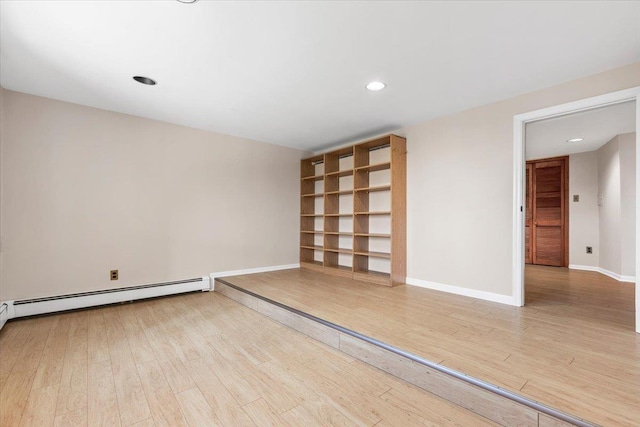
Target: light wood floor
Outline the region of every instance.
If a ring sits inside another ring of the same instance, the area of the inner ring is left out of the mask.
[[[269,298],[356,331],[554,407],[568,413],[598,424],[616,426],[640,426],[640,336],[634,332],[634,285],[615,281],[598,273],[528,265],[526,271],[527,304],[523,309],[407,286],[387,288],[298,269],[225,278],[229,282]]]
[[[377,426],[451,425],[472,426],[495,425],[485,419],[420,389],[412,386],[273,321],[219,294],[199,293],[104,308],[9,322],[0,333],[0,426],[114,426],[123,425],[146,426],[310,426],[314,425]]]

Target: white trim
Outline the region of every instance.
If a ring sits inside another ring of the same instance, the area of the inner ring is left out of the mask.
[[[450,285],[449,285],[406,277],[406,284],[409,285],[428,289],[450,293],[498,303],[510,305],[517,305],[513,297],[512,296],[499,294]]]
[[[600,272],[599,269],[600,271],[599,267],[593,266],[579,265],[569,264],[568,268],[570,269],[577,270],[587,271]]]
[[[110,304],[182,293],[197,291],[208,291],[210,288],[210,278],[206,275],[199,281],[133,289],[124,288],[115,292],[101,293],[90,295],[81,295],[64,298],[32,302],[25,304],[14,304],[15,301],[4,301],[8,306],[8,319],[43,314]]]
[[[239,270],[235,270],[212,273],[210,275],[211,281],[211,285],[210,290],[214,291],[216,278],[226,277],[240,275],[250,274],[283,270],[300,268],[299,262],[294,264],[280,265]]]
[[[0,330],[1,330],[7,321],[9,317],[8,316],[8,304],[6,303],[1,303],[0,306]]]
[[[628,101],[636,101],[636,147],[640,147],[640,86],[632,88],[542,109],[521,114],[514,116],[514,159],[513,192],[514,209],[513,218],[513,236],[512,293],[514,301],[519,307],[524,305],[524,228],[525,161],[524,150],[525,138],[524,127],[526,123],[563,115],[592,109]],[[636,215],[636,272],[640,271],[640,215]],[[636,149],[636,200],[640,201],[640,149]],[[636,331],[640,334],[640,286],[636,286]]]
[[[618,281],[623,282],[635,283],[637,277],[622,275],[614,272],[598,267],[578,265],[569,265],[569,269],[588,271],[592,271],[597,272],[612,278]]]

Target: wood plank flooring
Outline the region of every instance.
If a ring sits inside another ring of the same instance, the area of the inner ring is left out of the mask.
[[[387,288],[299,269],[224,278],[229,282],[263,296],[380,340],[428,359],[515,392],[594,423],[615,426],[640,426],[640,336],[634,332],[634,284],[621,283],[595,272],[575,271],[556,267],[526,266],[526,307],[518,308],[407,286]]]
[[[7,426],[299,426],[303,425],[378,426],[456,425],[469,426],[496,425],[486,419],[380,371],[269,319],[217,293],[195,293],[186,295],[8,322],[0,333],[0,426]]]

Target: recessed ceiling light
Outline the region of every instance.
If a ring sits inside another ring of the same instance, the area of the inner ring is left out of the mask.
[[[379,91],[385,88],[386,86],[386,84],[382,82],[376,81],[372,81],[366,85],[366,88],[370,91]]]
[[[147,85],[156,85],[156,81],[147,77],[139,76],[134,76],[133,79],[138,82]]]
[[[579,142],[583,141],[583,138],[575,138],[567,140],[567,142],[572,143]]]

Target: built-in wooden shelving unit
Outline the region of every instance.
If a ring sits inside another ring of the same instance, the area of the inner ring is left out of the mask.
[[[391,286],[404,283],[406,275],[406,139],[394,135],[388,135],[309,158],[301,160],[301,216],[300,255],[301,267]]]

